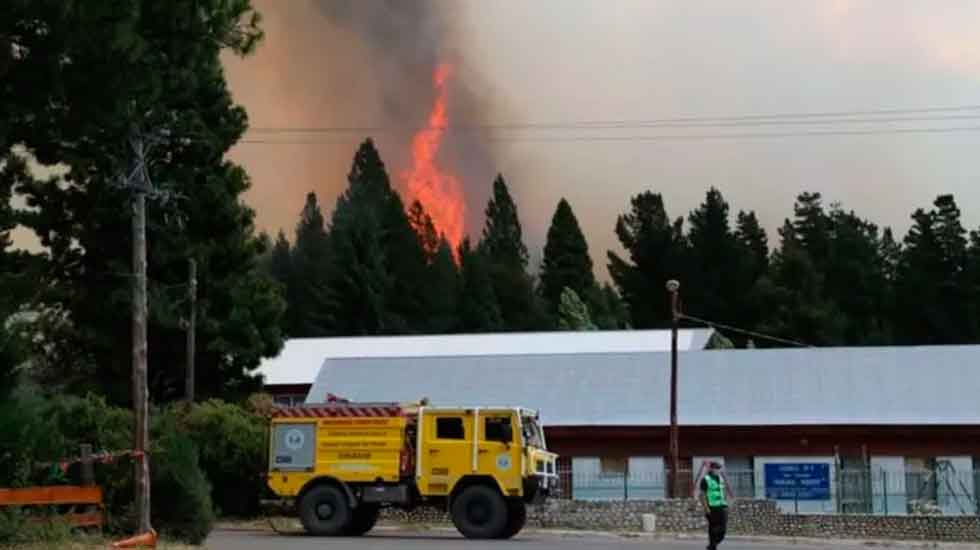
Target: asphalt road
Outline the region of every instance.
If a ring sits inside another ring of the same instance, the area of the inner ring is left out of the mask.
[[[455,533],[442,531],[418,533],[399,531],[376,531],[362,538],[320,538],[292,535],[280,535],[267,531],[215,531],[206,543],[207,550],[454,550],[500,550],[504,549],[527,550],[593,550],[597,549],[628,550],[643,548],[654,550],[697,550],[705,548],[706,541],[696,539],[684,540],[665,540],[645,538],[625,538],[612,536],[560,535],[531,531],[522,533],[511,541],[483,541],[465,540]],[[867,548],[859,545],[847,546],[832,543],[822,544],[800,544],[733,540],[722,543],[721,550],[818,550]],[[887,550],[891,547],[886,544],[876,545],[876,550]]]

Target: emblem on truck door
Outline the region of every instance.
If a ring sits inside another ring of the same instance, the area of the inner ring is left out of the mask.
[[[288,448],[294,451],[296,451],[302,448],[305,441],[305,436],[299,429],[292,429],[285,434],[285,443]]]
[[[511,467],[511,458],[509,454],[500,454],[496,460],[496,464],[498,469],[504,471],[508,471]]]

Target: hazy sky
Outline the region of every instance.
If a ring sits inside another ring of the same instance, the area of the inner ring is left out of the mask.
[[[337,15],[339,0],[253,0],[265,17],[266,40],[253,58],[226,60],[234,97],[248,109],[252,127],[415,126],[427,113],[427,69],[403,61],[407,49],[432,54],[455,64],[455,83],[467,102],[451,115],[451,124],[531,124],[921,108],[980,104],[980,1],[810,1],[496,0],[455,0],[418,4],[423,21],[389,28],[381,38]],[[928,205],[938,193],[955,193],[969,227],[980,225],[980,132],[640,141],[566,141],[583,136],[636,136],[862,129],[868,125],[838,123],[820,126],[657,128],[587,131],[573,129],[493,133],[493,140],[468,139],[447,144],[447,161],[466,177],[469,233],[477,235],[494,171],[502,171],[518,201],[527,242],[537,263],[554,206],[563,195],[571,202],[589,241],[594,261],[604,273],[605,250],[618,246],[613,231],[616,216],[627,209],[630,196],[649,189],[663,193],[671,217],[685,214],[699,203],[709,185],[719,187],[735,209],[755,209],[771,231],[789,214],[794,197],[802,190],[814,191],[904,235],[912,209]],[[342,188],[360,133],[313,137],[314,144],[241,143],[232,156],[248,168],[255,184],[247,197],[263,229],[292,231],[306,192],[315,190],[329,211]],[[406,131],[375,131],[382,154],[393,176],[406,167],[408,144]],[[908,121],[873,128],[980,126],[980,119]],[[394,43],[377,44],[402,31],[419,36],[394,36]],[[285,140],[310,140],[310,136],[287,136]]]

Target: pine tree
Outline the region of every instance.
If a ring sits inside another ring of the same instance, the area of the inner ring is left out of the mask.
[[[26,267],[26,254],[14,251],[11,233],[18,223],[17,214],[11,204],[15,189],[32,180],[24,160],[11,152],[4,158],[0,156],[0,287],[3,291],[0,295],[0,331],[6,318],[27,298],[32,282],[22,270]]]
[[[12,250],[11,232],[16,225],[16,214],[10,203],[14,188],[21,182],[29,178],[25,163],[11,152],[5,160],[0,160],[0,287],[3,291],[0,295],[0,380],[8,381],[0,386],[0,399],[13,389],[16,369],[25,359],[25,344],[10,325],[11,317],[28,298],[32,281],[27,275],[26,255]]]
[[[328,280],[329,311],[333,330],[335,335],[369,335],[382,334],[390,331],[386,299],[390,283],[384,261],[384,252],[380,239],[382,228],[378,214],[365,205],[354,202],[347,197],[342,197],[338,199],[332,220],[331,245],[331,268]]]
[[[561,301],[561,296],[565,288],[572,290],[579,297],[587,298],[594,294],[596,283],[593,271],[593,264],[589,254],[587,242],[569,203],[563,198],[558,204],[548,231],[540,275],[540,290],[552,316],[556,315]]]
[[[648,191],[631,198],[631,211],[618,217],[615,232],[629,256],[629,261],[622,259],[614,252],[608,252],[610,274],[622,298],[629,308],[633,326],[637,328],[651,328],[667,326],[670,319],[669,304],[665,284],[670,279],[684,279],[687,247],[683,232],[683,219],[679,218],[672,223],[666,213],[662,196]]]
[[[492,196],[485,210],[486,224],[483,230],[480,246],[494,264],[504,266],[508,268],[524,270],[527,266],[529,257],[527,248],[523,241],[522,230],[516,206],[510,194],[506,182],[499,173],[493,183]]]
[[[881,255],[881,245],[877,226],[860,218],[853,212],[845,212],[838,206],[834,206],[828,216],[830,236],[827,261],[824,274],[826,299],[834,302],[840,311],[844,325],[843,339],[837,344],[850,345],[877,345],[885,343],[891,339],[891,325],[883,314],[890,294],[885,260]]]
[[[348,177],[349,187],[338,200],[334,213],[331,233],[332,251],[332,268],[329,280],[333,317],[338,334],[403,334],[427,331],[425,295],[426,258],[417,233],[413,230],[401,199],[391,186],[385,167],[372,140],[368,139],[358,148]]]
[[[736,261],[737,268],[734,272],[738,278],[737,286],[740,290],[733,297],[737,325],[756,330],[764,320],[768,307],[763,296],[765,287],[772,284],[767,278],[770,266],[770,257],[767,233],[761,226],[755,213],[740,211],[737,216],[736,229],[734,234],[738,257]],[[739,346],[747,345],[748,339],[743,336],[734,336]]]
[[[902,248],[900,243],[896,242],[891,227],[884,228],[880,242],[880,249],[879,254],[884,264],[884,269],[885,275],[890,285],[894,284],[902,254]]]
[[[936,287],[940,280],[950,275],[947,271],[936,230],[936,214],[919,208],[912,215],[913,223],[904,240],[903,252],[898,266],[896,278],[896,337],[899,344],[938,344],[945,342],[946,315],[938,306]]]
[[[571,331],[590,331],[598,329],[592,321],[588,306],[582,300],[575,291],[570,288],[566,287],[562,292],[558,309],[558,328],[562,330]]]
[[[747,266],[747,272],[753,282],[766,274],[769,266],[769,252],[768,239],[765,231],[760,224],[754,211],[745,212],[741,210],[737,216],[737,224],[735,234],[735,238],[740,248],[740,254]]]
[[[232,394],[256,386],[251,373],[263,357],[279,352],[282,300],[273,282],[259,271],[263,242],[254,235],[254,213],[240,201],[250,182],[244,172],[224,157],[246,129],[246,113],[231,100],[221,66],[221,51],[248,54],[262,35],[249,2],[120,0],[112,3],[93,3],[84,9],[53,10],[43,2],[21,3],[26,10],[38,9],[20,21],[2,20],[25,30],[14,34],[20,51],[29,53],[6,68],[2,94],[26,98],[16,106],[21,115],[2,131],[7,143],[21,143],[43,165],[63,164],[67,169],[59,181],[32,182],[20,190],[33,209],[23,222],[38,235],[48,250],[42,270],[51,277],[39,288],[38,309],[61,312],[57,333],[45,326],[46,355],[37,360],[53,367],[48,382],[71,391],[99,390],[118,403],[129,402],[130,347],[117,344],[129,334],[130,293],[131,255],[126,246],[130,233],[129,192],[116,188],[131,156],[129,138],[136,132],[165,142],[151,151],[150,175],[156,189],[181,197],[177,203],[153,203],[148,210],[147,230],[150,316],[148,320],[150,391],[157,401],[182,394],[185,334],[180,322],[188,256],[198,260],[199,297],[197,370],[199,395]]]
[[[711,350],[724,349],[731,349],[735,348],[735,344],[730,339],[720,332],[717,331],[712,333],[705,345],[705,349]]]
[[[980,229],[970,232],[970,237],[964,275],[964,299],[968,307],[967,313],[968,317],[968,329],[971,341],[976,341],[980,336]]]
[[[769,325],[798,340],[827,345],[862,345],[887,343],[891,339],[892,327],[886,314],[891,296],[888,260],[884,255],[878,227],[835,203],[826,211],[819,193],[801,193],[794,206],[795,220],[786,223],[781,231],[784,243],[774,259],[770,276],[758,288],[764,288],[770,295],[753,298],[751,302],[763,308]],[[781,302],[779,307],[770,307],[774,300]]]
[[[408,212],[408,220],[417,237],[419,246],[425,258],[425,282],[421,285],[424,311],[419,320],[417,330],[435,334],[448,333],[456,330],[459,324],[457,309],[459,294],[460,278],[451,247],[444,236],[439,236],[432,220],[419,201],[414,201]]]
[[[331,245],[331,267],[328,282],[329,308],[335,333],[339,335],[362,335],[381,334],[391,330],[391,322],[401,326],[401,321],[391,319],[386,300],[391,283],[386,266],[385,250],[382,241],[383,225],[382,218],[385,214],[388,186],[387,176],[371,141],[366,141],[356,152],[348,178],[349,188],[338,198],[332,217],[330,241]]]
[[[622,330],[631,328],[629,309],[612,286],[608,283],[604,283],[601,287],[595,286],[591,289],[590,294],[585,300],[590,309],[594,323],[601,330]]]
[[[427,262],[432,262],[438,253],[441,244],[439,235],[430,216],[426,213],[422,204],[417,200],[412,203],[408,213],[408,219],[411,226],[418,238],[419,243],[426,258]]]
[[[425,287],[426,293],[426,313],[425,317],[428,321],[426,328],[429,333],[440,334],[454,332],[459,327],[458,308],[458,303],[460,292],[460,275],[455,262],[451,246],[445,238],[439,240],[439,246],[431,263],[428,267]]]
[[[380,240],[389,284],[386,294],[387,326],[385,333],[392,334],[419,333],[427,330],[427,311],[425,302],[426,286],[427,257],[419,241],[418,234],[413,230],[406,213],[405,206],[398,193],[392,188],[384,165],[372,141],[366,140],[361,157],[369,169],[362,173],[361,182],[368,182],[378,188],[381,229]]]
[[[766,305],[766,315],[761,325],[761,332],[814,345],[831,345],[840,341],[843,330],[839,313],[834,303],[824,299],[823,290],[824,280],[799,237],[796,226],[787,219],[779,232],[782,240],[780,248],[774,253],[771,265],[770,274],[759,281],[758,294],[760,301]],[[757,344],[771,345],[761,341]]]
[[[291,337],[298,338],[321,337],[331,333],[331,323],[327,312],[329,307],[326,284],[330,271],[330,243],[323,215],[315,192],[308,193],[295,230],[295,245],[288,256],[287,263],[283,266],[281,257],[278,270],[286,267],[289,322],[289,333]],[[281,256],[283,244],[288,251],[289,246],[281,232],[276,246]]]
[[[913,224],[904,240],[904,247],[896,279],[896,329],[898,342],[905,344],[963,344],[973,340],[970,284],[968,278],[968,251],[965,230],[960,221],[960,212],[952,195],[941,195],[934,201],[934,208],[928,212],[920,208],[912,214]]]
[[[291,257],[292,251],[291,246],[284,232],[280,230],[268,256],[268,270],[270,275],[285,289],[287,289],[292,275],[292,270]]]
[[[602,286],[595,285],[589,289],[588,294],[581,298],[589,309],[590,317],[597,328],[601,330],[623,330],[631,328],[630,314],[627,306],[612,286],[608,283],[603,283]]]
[[[828,259],[830,244],[830,221],[823,207],[821,193],[804,192],[799,195],[794,206],[794,215],[793,230],[800,245],[814,263],[822,272]]]
[[[688,218],[690,229],[688,235],[689,248],[687,265],[689,272],[685,278],[683,295],[686,309],[697,315],[724,323],[734,323],[739,321],[736,299],[749,291],[753,282],[748,274],[743,274],[742,270],[747,267],[742,261],[737,239],[729,225],[729,206],[718,189],[712,188],[706,193],[705,200]]]
[[[535,329],[543,327],[542,312],[534,292],[532,279],[527,272],[528,252],[524,243],[517,208],[502,176],[498,175],[493,184],[493,194],[486,208],[486,223],[479,246],[481,252],[489,262],[491,278],[503,321],[503,328],[510,331]]]
[[[489,261],[480,249],[473,249],[468,238],[464,238],[460,246],[458,255],[461,263],[461,283],[458,303],[459,331],[472,333],[500,331],[505,327],[500,306],[495,293]]]

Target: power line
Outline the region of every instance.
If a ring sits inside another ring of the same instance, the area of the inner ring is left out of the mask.
[[[969,111],[980,111],[980,105],[961,105],[955,106],[912,109],[888,109],[761,114],[707,117],[677,117],[653,119],[588,120],[564,122],[543,122],[488,124],[465,123],[431,128],[432,131],[475,130],[581,129],[586,128],[635,127],[649,127],[679,125],[700,125],[713,126],[734,123],[763,125],[772,124],[795,124],[789,121],[799,119],[799,124],[868,122],[873,123],[907,121],[952,120],[966,118],[977,118],[979,114],[965,115],[941,115],[895,118],[894,115],[924,115],[930,113],[951,113]],[[256,133],[323,133],[376,132],[417,129],[416,127],[404,125],[375,126],[299,127],[255,127],[248,131]],[[861,121],[853,117],[865,117]]]
[[[958,127],[896,128],[852,130],[824,130],[781,132],[752,132],[730,133],[632,135],[618,136],[605,135],[591,136],[527,136],[487,137],[486,142],[538,142],[559,143],[582,142],[638,142],[679,141],[764,139],[806,137],[849,136],[928,134],[963,133],[980,131],[980,126],[962,126]],[[335,144],[349,145],[354,139],[321,138],[309,139],[246,139],[237,142],[241,144],[287,145],[324,145]]]
[[[755,120],[713,122],[709,121],[683,122],[664,122],[646,121],[597,123],[593,124],[575,123],[545,125],[474,126],[456,125],[425,128],[418,128],[417,132],[473,133],[501,131],[538,130],[622,130],[648,128],[715,128],[781,126],[824,126],[866,124],[891,124],[903,122],[936,122],[980,119],[979,114],[908,117],[862,118],[798,119]],[[268,135],[309,134],[385,133],[397,131],[410,131],[409,127],[380,127],[297,127],[255,128],[249,132]]]
[[[748,336],[772,341],[779,343],[786,344],[798,347],[812,348],[813,346],[800,342],[753,331],[702,319],[685,314],[679,312],[679,318],[702,324],[709,327],[739,333]]]

